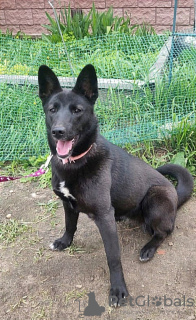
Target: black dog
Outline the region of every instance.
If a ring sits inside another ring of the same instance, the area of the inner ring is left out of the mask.
[[[97,119],[94,113],[93,107],[98,96],[97,76],[93,65],[87,65],[78,76],[75,87],[71,90],[62,89],[56,76],[51,69],[44,65],[39,68],[38,76],[39,86],[39,95],[42,101],[45,114],[48,140],[52,155],[52,184],[54,192],[62,199],[65,211],[66,230],[63,236],[52,243],[52,249],[62,250],[68,247],[72,242],[74,234],[77,228],[77,223],[79,212],[83,212],[93,219],[99,229],[104,244],[110,271],[111,290],[109,294],[118,300],[127,296],[128,294],[123,274],[115,218],[122,216],[139,216],[143,218],[147,229],[153,237],[142,249],[140,253],[140,261],[147,261],[153,257],[158,247],[168,235],[173,231],[177,208],[181,206],[190,196],[193,188],[193,179],[187,170],[180,166],[167,164],[155,170],[143,161],[129,154],[122,149],[110,143],[99,133]],[[163,175],[168,174],[176,178],[178,182],[176,189]]]

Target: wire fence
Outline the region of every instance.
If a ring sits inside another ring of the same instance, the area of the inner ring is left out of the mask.
[[[194,35],[177,35],[173,38],[170,34],[142,36],[115,33],[97,38],[87,38],[66,43],[68,54],[74,70],[70,69],[67,56],[62,43],[54,44],[37,39],[19,39],[1,35],[0,42],[0,161],[30,158],[28,157],[43,155],[49,152],[46,137],[43,110],[38,96],[37,75],[38,69],[41,64],[47,64],[58,75],[62,86],[70,88],[74,85],[75,79],[83,67],[89,63],[93,64],[97,72],[99,88],[99,97],[95,107],[95,111],[98,117],[102,134],[112,142],[122,146],[128,143],[162,138],[175,129],[184,117],[189,117],[191,122],[195,118],[196,84],[196,39]]]

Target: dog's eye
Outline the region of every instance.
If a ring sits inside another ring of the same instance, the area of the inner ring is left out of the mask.
[[[56,107],[55,106],[51,106],[50,105],[49,110],[51,113],[55,113],[56,111]]]
[[[82,110],[83,109],[78,106],[72,106],[72,112],[73,114],[77,114],[81,112]]]

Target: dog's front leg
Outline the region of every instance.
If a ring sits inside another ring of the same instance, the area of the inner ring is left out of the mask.
[[[73,207],[69,201],[63,201],[63,204],[65,212],[65,223],[66,229],[63,236],[60,238],[54,241],[50,246],[52,250],[60,250],[60,251],[70,246],[73,240],[74,235],[76,230],[77,230],[77,223],[79,214]]]
[[[108,264],[110,272],[110,280],[111,284],[110,295],[110,303],[114,305],[120,305],[122,301],[128,294],[123,274],[120,255],[119,240],[118,242],[117,228],[115,219],[114,214],[114,210],[112,207],[107,214],[102,214],[97,216],[95,222],[99,229],[104,245]]]

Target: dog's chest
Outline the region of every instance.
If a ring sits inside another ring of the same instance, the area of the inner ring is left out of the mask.
[[[70,204],[75,208],[81,212],[88,213],[93,211],[94,207],[94,203],[92,195],[92,191],[90,187],[85,187],[85,184],[79,185],[74,185],[74,186],[70,184],[65,181],[63,181],[59,183],[58,191],[60,192],[60,197],[62,200],[69,201]]]
[[[62,196],[68,200],[72,200],[76,201],[76,199],[71,193],[68,187],[66,186],[65,181],[63,181],[59,183],[59,191],[62,195]]]

